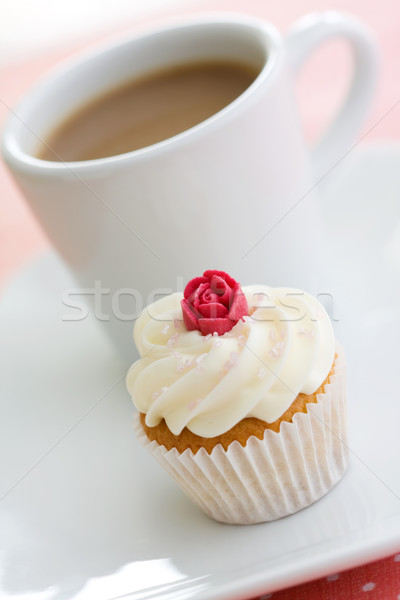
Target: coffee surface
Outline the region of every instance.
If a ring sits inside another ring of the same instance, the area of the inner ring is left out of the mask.
[[[178,66],[131,81],[96,98],[71,115],[50,133],[36,155],[41,159],[55,161],[74,161],[87,160],[117,155],[145,147],[180,133],[205,120],[226,106],[247,89],[257,76],[257,71],[248,66],[230,62],[206,62]]]

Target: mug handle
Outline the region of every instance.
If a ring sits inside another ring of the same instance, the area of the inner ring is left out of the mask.
[[[368,28],[352,17],[335,11],[328,11],[321,13],[313,13],[302,18],[294,23],[286,38],[286,44],[289,60],[295,72],[299,69],[310,53],[318,46],[329,39],[340,37],[349,41],[354,55],[354,71],[351,84],[343,105],[330,125],[312,150],[312,156],[317,178],[324,177],[351,149],[361,128],[371,104],[377,78],[378,62],[378,55],[375,42]]]

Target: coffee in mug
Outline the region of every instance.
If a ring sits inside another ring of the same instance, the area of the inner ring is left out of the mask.
[[[152,145],[187,130],[210,117],[228,105],[250,86],[259,73],[252,65],[230,61],[208,61],[178,65],[145,75],[107,92],[83,106],[65,119],[50,133],[41,145],[37,153],[38,158],[53,161],[84,161],[118,155]]]

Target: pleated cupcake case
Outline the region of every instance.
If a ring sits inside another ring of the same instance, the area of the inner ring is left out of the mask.
[[[239,524],[250,524],[274,520],[296,512],[308,506],[326,494],[343,476],[348,464],[348,446],[346,392],[346,368],[342,349],[338,347],[334,371],[322,394],[317,395],[317,402],[308,404],[306,413],[295,413],[292,423],[282,422],[279,433],[267,429],[262,440],[252,436],[248,440],[245,447],[235,441],[225,450],[218,444],[209,455],[204,448],[194,454],[189,448],[180,454],[175,448],[169,450],[148,439],[141,426],[138,413],[134,419],[134,429],[139,440],[174,479],[185,493],[207,514],[217,521]]]

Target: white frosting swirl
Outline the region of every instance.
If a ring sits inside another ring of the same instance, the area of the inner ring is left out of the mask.
[[[186,427],[194,433],[204,437],[213,437],[227,431],[245,417],[255,417],[270,423],[279,418],[289,407],[299,393],[313,394],[326,378],[332,366],[335,353],[334,333],[329,317],[321,304],[307,292],[289,288],[272,288],[265,286],[250,286],[242,288],[248,301],[250,314],[236,324],[231,331],[221,336],[202,336],[199,331],[188,331],[183,324],[181,306],[182,293],[175,293],[148,306],[142,313],[135,324],[134,339],[141,357],[130,369],[127,376],[127,387],[138,410],[146,415],[146,424],[151,427],[164,419],[172,433],[177,435]]]

